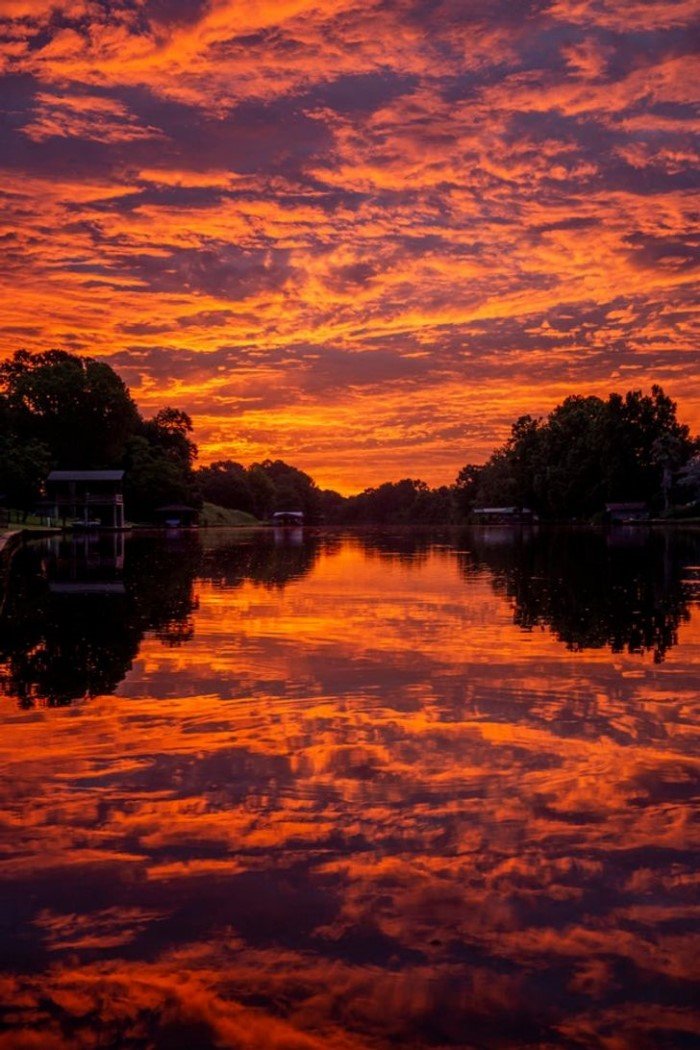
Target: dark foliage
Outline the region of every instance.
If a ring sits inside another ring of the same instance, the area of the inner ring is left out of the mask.
[[[679,473],[692,456],[697,444],[690,437],[689,428],[676,420],[676,404],[656,385],[648,395],[633,390],[624,395],[613,394],[605,401],[596,397],[570,396],[543,420],[524,415],[513,424],[510,436],[481,469],[470,465],[463,469],[457,479],[458,500],[463,511],[487,505],[528,507],[549,518],[589,518],[601,512],[608,501],[644,501],[655,511],[666,510],[678,493]]]
[[[245,467],[240,464],[229,460],[216,462],[197,471],[197,480],[201,494],[204,500],[227,508],[244,511],[264,520],[276,511],[287,510],[302,511],[308,523],[317,523],[323,518],[324,500],[329,494],[320,491],[310,476],[280,460],[268,460]]]
[[[333,520],[343,524],[443,524],[455,520],[455,504],[452,491],[448,486],[431,490],[423,480],[404,479],[395,483],[388,482],[376,488],[370,488],[359,494],[348,498],[334,511]]]
[[[126,468],[126,511],[131,520],[150,520],[158,507],[172,502],[199,506],[203,500],[267,520],[277,510],[303,511],[307,524],[448,524],[463,520],[478,506],[529,506],[546,519],[589,519],[602,512],[606,502],[643,501],[655,512],[668,512],[673,503],[693,505],[698,493],[696,453],[700,446],[691,437],[687,426],[677,421],[676,404],[656,385],[648,395],[638,391],[610,395],[607,400],[576,395],[566,399],[543,420],[524,415],[513,424],[509,438],[483,465],[466,464],[451,487],[430,488],[422,481],[410,478],[386,483],[348,498],[319,488],[308,474],[280,460],[265,460],[247,467],[228,459],[194,470],[197,448],[192,439],[192,421],[186,413],[168,406],[146,421],[142,418],[124,383],[106,363],[55,350],[33,356],[21,350],[0,367],[0,493],[8,505],[29,510],[38,500],[43,479],[51,468]]]
[[[33,355],[21,350],[0,367],[0,489],[8,505],[28,510],[37,503],[43,482],[50,469],[94,469],[123,467],[127,469],[126,510],[133,519],[149,518],[156,506],[171,502],[197,502],[197,491],[192,466],[198,450],[190,438],[192,423],[186,413],[167,407],[150,420],[143,420],[124,383],[108,364],[57,350]]]

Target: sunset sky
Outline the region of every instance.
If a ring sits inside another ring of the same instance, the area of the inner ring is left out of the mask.
[[[483,460],[518,414],[545,412],[570,392],[601,394],[660,382],[679,403],[682,420],[700,425],[700,385],[692,283],[697,246],[697,64],[693,60],[696,0],[207,0],[0,0],[0,70],[3,105],[0,150],[0,354],[57,347],[105,358],[125,378],[145,414],[171,403],[193,414],[202,460],[281,457],[345,492],[406,475],[448,483],[465,462]]]

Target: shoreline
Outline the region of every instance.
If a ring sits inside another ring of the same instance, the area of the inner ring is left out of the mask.
[[[22,546],[26,539],[35,535],[39,537],[43,535],[55,534],[62,530],[41,526],[29,526],[27,527],[19,527],[12,529],[8,528],[0,532],[0,615],[2,615],[6,598],[10,564],[13,556],[17,549]]]

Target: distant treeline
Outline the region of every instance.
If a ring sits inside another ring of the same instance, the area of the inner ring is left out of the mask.
[[[317,487],[308,475],[279,461],[269,461],[246,468],[232,461],[220,461],[196,472],[203,499],[264,517],[276,509],[303,509],[308,520],[340,524],[412,524],[461,523],[478,507],[527,507],[544,518],[589,520],[601,514],[607,502],[645,502],[652,513],[700,513],[700,444],[677,419],[675,403],[656,385],[648,395],[633,390],[624,395],[613,394],[605,401],[596,397],[570,396],[543,420],[524,415],[513,424],[509,438],[483,465],[467,464],[459,473],[453,485],[434,488],[417,479],[388,482],[349,498]]]
[[[203,501],[246,512],[263,521],[277,510],[302,510],[308,523],[353,524],[451,524],[467,520],[476,507],[493,506],[527,507],[547,519],[591,519],[610,501],[644,501],[656,513],[694,513],[700,494],[700,444],[677,419],[675,403],[656,385],[648,395],[637,390],[602,398],[570,396],[543,420],[524,415],[513,424],[509,438],[483,465],[468,464],[460,471],[453,485],[430,488],[425,482],[410,478],[386,483],[350,497],[319,488],[308,474],[279,460],[266,460],[248,467],[227,459],[196,470],[197,448],[192,439],[193,423],[185,411],[167,406],[147,420],[140,413],[123,381],[107,363],[56,350],[34,355],[22,351],[0,366],[0,493],[6,505],[30,512],[40,499],[45,478],[51,469],[125,468],[126,513],[132,521],[149,520],[157,507],[174,502],[200,507]]]

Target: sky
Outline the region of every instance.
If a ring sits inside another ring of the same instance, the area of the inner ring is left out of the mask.
[[[601,394],[659,383],[678,401],[682,420],[700,426],[700,388],[693,284],[697,259],[697,2],[689,0],[53,0],[0,0],[0,356],[56,347],[105,359],[122,375],[146,415],[169,403],[193,415],[201,460],[283,458],[344,493],[404,475],[449,483],[464,463],[483,461],[521,413],[543,414],[570,393]]]

